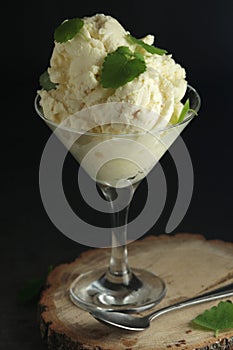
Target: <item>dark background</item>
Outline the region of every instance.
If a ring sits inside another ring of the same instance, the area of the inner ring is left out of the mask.
[[[141,37],[148,33],[155,34],[157,46],[167,49],[186,70],[188,82],[199,91],[202,99],[202,105],[198,116],[182,134],[192,158],[195,175],[195,185],[192,201],[185,217],[174,232],[202,233],[206,238],[220,239],[233,242],[232,223],[232,138],[233,116],[232,107],[233,51],[232,42],[233,4],[232,0],[214,1],[144,1],[138,4],[131,1],[116,2],[102,1],[44,1],[27,3],[24,8],[24,49],[20,48],[14,55],[13,59],[22,62],[23,72],[19,78],[10,80],[8,85],[16,87],[17,93],[12,103],[12,95],[7,94],[3,103],[6,107],[7,117],[15,122],[10,129],[10,140],[5,145],[3,156],[6,166],[1,170],[4,177],[2,189],[2,200],[5,210],[3,215],[1,235],[1,291],[0,340],[4,349],[28,349],[41,350],[45,348],[41,341],[36,320],[36,303],[20,305],[17,300],[18,290],[31,278],[45,275],[48,265],[72,260],[83,250],[88,248],[73,242],[60,233],[49,220],[41,202],[38,184],[38,173],[40,158],[50,131],[35,114],[33,107],[33,101],[38,87],[38,77],[47,68],[52,50],[54,29],[66,18],[89,16],[98,13],[109,14],[118,19],[127,30],[137,37]],[[168,200],[164,211],[159,220],[147,234],[158,234],[163,233],[175,199],[177,182],[174,166],[168,154],[160,161],[167,176],[168,190]],[[80,210],[80,197],[76,185],[77,165],[68,155],[64,172],[64,182],[67,196],[76,210]],[[145,199],[146,183],[143,182],[136,195],[132,206],[131,217],[141,209],[139,203]],[[96,214],[92,214],[93,221],[97,223],[103,219]],[[11,54],[6,53],[10,63],[12,58]]]

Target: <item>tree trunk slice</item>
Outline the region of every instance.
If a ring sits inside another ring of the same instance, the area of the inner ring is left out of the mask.
[[[74,279],[81,274],[101,266],[107,265],[110,253],[109,249],[93,249],[85,252],[72,263],[58,266],[48,275],[47,288],[43,291],[39,305],[41,333],[50,350],[158,350],[171,349],[192,350],[196,349],[211,350],[209,349],[233,350],[233,330],[219,333],[219,337],[214,337],[214,332],[194,327],[190,321],[206,309],[218,304],[218,301],[206,303],[170,313],[153,321],[150,328],[141,332],[132,332],[106,326],[100,323],[90,316],[89,313],[75,306],[69,299],[69,286]],[[129,244],[129,265],[146,269],[162,277],[166,283],[167,289],[167,295],[154,309],[163,307],[172,304],[233,282],[233,243],[228,243],[218,240],[206,240],[201,235],[185,234],[178,234],[174,236],[152,236]]]

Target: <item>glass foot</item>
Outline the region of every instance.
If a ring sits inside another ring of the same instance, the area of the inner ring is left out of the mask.
[[[136,312],[142,311],[151,308],[161,301],[161,299],[166,295],[166,288],[162,279],[147,271],[139,269],[133,269],[129,283],[127,285],[120,283],[113,283],[109,281],[106,276],[106,268],[100,269],[83,274],[73,281],[70,287],[70,298],[77,306],[89,310],[94,308],[103,309],[107,311]]]

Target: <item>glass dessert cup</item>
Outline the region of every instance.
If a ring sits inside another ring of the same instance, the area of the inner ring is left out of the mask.
[[[112,220],[112,249],[108,267],[103,267],[82,274],[73,281],[70,287],[70,298],[74,304],[84,309],[90,310],[94,308],[110,311],[138,312],[151,308],[161,301],[166,293],[166,287],[164,281],[159,277],[148,271],[136,268],[131,269],[128,262],[127,245],[127,226],[129,206],[135,191],[141,182],[193,118],[200,107],[200,98],[197,92],[189,85],[184,100],[189,97],[191,110],[183,121],[174,125],[170,125],[161,130],[137,133],[119,134],[86,132],[77,138],[78,131],[73,128],[59,125],[45,118],[39,103],[39,95],[35,101],[35,107],[38,114],[53,131],[60,128],[59,138],[66,146],[74,157],[96,183],[105,198],[110,203]],[[113,153],[116,148],[119,154],[108,158],[105,154]],[[97,158],[101,158],[102,166],[96,168]],[[127,198],[126,203],[116,200],[118,198]],[[89,160],[86,156],[94,150]],[[98,157],[93,161],[93,154]]]

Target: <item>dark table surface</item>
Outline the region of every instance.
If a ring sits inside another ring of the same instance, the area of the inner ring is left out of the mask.
[[[115,16],[133,32],[139,36],[148,32],[158,32],[160,46],[168,47],[177,54],[175,58],[187,69],[189,81],[201,92],[202,106],[198,118],[186,129],[182,135],[190,153],[194,167],[195,183],[192,201],[183,220],[173,233],[182,232],[199,233],[210,239],[220,239],[233,242],[232,221],[232,131],[233,127],[232,104],[233,56],[232,45],[229,45],[232,22],[230,15],[232,8],[232,1],[226,1],[224,6],[213,3],[209,6],[197,1],[189,3],[189,12],[186,8],[186,1],[176,8],[167,8],[165,2],[156,10],[161,12],[157,18],[157,22],[151,25],[155,12],[149,14],[150,19],[145,21],[147,10],[132,9],[130,18],[116,5],[108,6],[91,4],[78,6],[72,3],[68,11],[65,6],[56,2],[57,13],[53,11],[54,2],[46,3],[46,11],[42,11],[43,0],[35,18],[31,15],[34,13],[33,3],[25,8],[25,14],[34,33],[25,28],[25,43],[28,43],[28,34],[35,37],[25,49],[24,58],[28,68],[24,75],[24,80],[20,79],[15,83],[18,93],[12,104],[12,96],[7,95],[4,101],[4,106],[11,106],[6,108],[7,120],[14,120],[13,127],[2,130],[4,142],[3,157],[5,164],[1,171],[3,177],[1,202],[4,208],[1,235],[1,285],[0,344],[3,349],[41,350],[46,348],[41,340],[37,320],[37,310],[35,301],[21,305],[18,301],[19,290],[32,278],[46,275],[48,266],[71,261],[82,251],[88,248],[70,240],[57,230],[48,218],[41,202],[38,181],[38,172],[41,154],[51,131],[37,118],[33,108],[33,101],[38,85],[38,76],[44,69],[50,55],[49,43],[52,39],[53,28],[64,18],[76,15],[82,16],[98,12],[110,13]],[[170,157],[166,155],[161,162],[166,174],[169,192],[166,206],[159,220],[146,234],[163,234],[175,197],[173,189],[177,186]],[[65,187],[71,202],[77,206],[80,199],[76,186],[77,166],[72,158],[68,155],[65,168]],[[143,182],[132,207],[132,213],[138,210],[137,204],[144,195],[146,186]],[[174,18],[187,19],[188,23],[185,32],[183,23]],[[170,22],[165,24],[162,18],[166,12]],[[203,11],[195,12],[199,5]],[[18,52],[18,58],[22,59],[22,53]],[[39,50],[34,43],[39,42]],[[20,113],[18,107],[22,105]],[[9,133],[10,137],[4,138]]]

